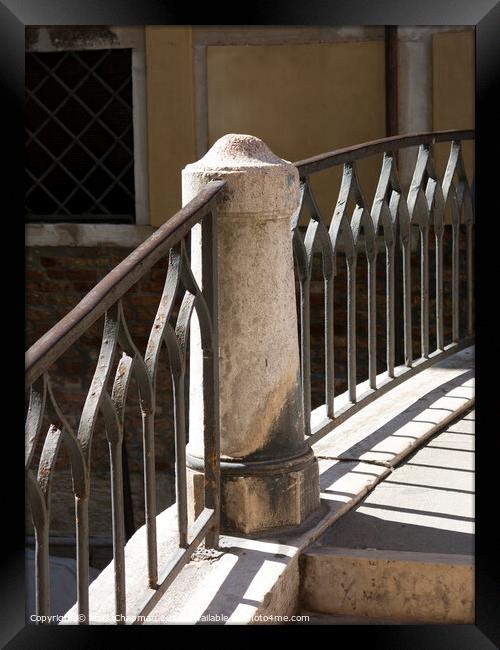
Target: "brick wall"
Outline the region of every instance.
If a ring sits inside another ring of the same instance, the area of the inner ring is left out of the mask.
[[[26,348],[31,345],[83,298],[86,293],[131,251],[123,248],[99,248],[29,247],[26,257]],[[104,318],[102,318],[63,354],[49,372],[57,402],[75,431],[92,377],[99,352]],[[172,394],[167,354],[163,351],[157,381],[156,447],[157,493],[159,511],[174,502],[173,469],[174,465],[173,436],[173,413]],[[123,297],[123,306],[130,333],[140,352],[144,354],[166,275],[166,260],[162,260]],[[91,467],[90,534],[97,537],[111,537],[110,491],[108,447],[100,417],[93,440]],[[144,523],[142,462],[142,424],[135,382],[132,378],[125,416],[125,437],[135,528]],[[73,501],[68,461],[62,448],[52,489],[51,535],[74,535]],[[114,367],[110,376],[112,381],[115,371]],[[44,425],[44,431],[48,426],[48,419]]]

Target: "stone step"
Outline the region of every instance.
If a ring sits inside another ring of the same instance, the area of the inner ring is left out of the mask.
[[[400,551],[388,551],[349,549],[329,547],[314,547],[303,555],[301,597],[302,607],[309,611],[348,618],[344,624],[353,624],[354,619],[380,619],[387,624],[388,620],[401,623],[474,623],[473,560],[471,556],[415,553]]]

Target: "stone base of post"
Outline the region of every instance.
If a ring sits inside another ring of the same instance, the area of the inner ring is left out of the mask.
[[[236,533],[251,534],[276,530],[299,525],[319,507],[319,477],[318,464],[312,450],[308,449],[305,453],[298,457],[287,459],[281,459],[271,462],[221,463],[221,533]],[[191,457],[188,461],[188,500],[191,512],[189,514],[192,520],[200,514],[204,506],[204,483],[202,469],[202,461]]]

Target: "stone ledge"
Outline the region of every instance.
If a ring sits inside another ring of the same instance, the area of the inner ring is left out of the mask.
[[[60,223],[56,224],[33,224],[25,225],[25,244],[29,247],[61,246],[96,247],[101,246],[114,247],[135,248],[147,239],[157,228],[147,225],[107,224]]]

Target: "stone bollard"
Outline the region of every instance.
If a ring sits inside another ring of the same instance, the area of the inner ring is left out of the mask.
[[[227,182],[218,212],[218,297],[221,451],[221,524],[223,532],[240,532],[247,534],[299,525],[319,506],[319,478],[317,461],[305,440],[301,397],[298,335],[290,218],[299,201],[299,179],[296,167],[274,155],[260,139],[248,135],[228,134],[218,140],[203,158],[185,168],[182,173],[183,204],[187,203],[211,180],[223,180]],[[188,481],[192,512],[199,513],[203,506],[203,443],[202,358],[198,320],[193,315],[191,331],[189,442],[187,449]],[[192,266],[194,275],[200,282],[201,256],[200,228],[192,232]]]

